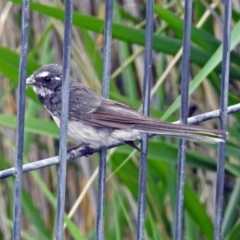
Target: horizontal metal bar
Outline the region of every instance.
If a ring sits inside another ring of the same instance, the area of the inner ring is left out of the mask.
[[[23,168],[22,170],[24,173],[54,165],[58,164],[59,162],[58,156],[54,156],[54,157],[36,161],[31,163],[25,164],[24,163]],[[188,124],[191,125],[200,123],[209,120],[217,118],[220,116],[220,109],[188,118]],[[0,172],[0,179],[3,179],[11,176],[15,176],[17,173],[17,169],[15,168],[9,168]],[[72,153],[67,155],[67,161],[70,161],[80,157],[84,156],[84,152],[81,152],[79,149],[79,152]],[[240,111],[240,104],[236,104],[229,107],[228,108],[228,114],[232,114],[237,112]],[[114,145],[109,146],[108,149],[123,145],[125,144],[123,141],[122,143]],[[157,135],[155,134],[149,134],[150,137]],[[95,148],[94,152],[98,152],[100,150],[96,149]],[[179,123],[179,121],[177,121],[173,123]]]
[[[221,117],[220,116],[220,111],[219,109],[210,112],[198,115],[188,118],[188,124],[191,125],[196,124],[213,119]],[[230,114],[232,114],[240,111],[240,104],[234,104],[236,105],[229,106],[227,109],[228,116]],[[179,123],[179,121],[174,122],[177,123]]]

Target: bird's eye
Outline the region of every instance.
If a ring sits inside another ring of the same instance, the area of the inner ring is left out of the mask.
[[[46,77],[44,78],[45,82],[50,82],[51,81],[51,77]]]

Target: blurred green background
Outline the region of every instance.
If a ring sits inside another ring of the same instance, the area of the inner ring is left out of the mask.
[[[155,0],[153,59],[151,106],[151,115],[165,121],[174,121],[179,118],[181,69],[181,50],[183,31],[183,1],[175,0]],[[193,4],[193,19],[191,53],[191,75],[189,117],[219,108],[222,52],[223,20],[224,7],[221,1],[195,0]],[[114,14],[110,98],[130,105],[137,109],[141,107],[144,62],[145,2],[133,0],[114,1]],[[21,0],[0,0],[0,170],[13,166],[15,153],[17,93],[20,40]],[[162,137],[150,139],[149,148],[145,239],[173,239],[174,223],[173,218],[176,196],[176,180],[178,140]],[[213,239],[213,224],[215,203],[217,146],[188,142],[184,211],[184,239]],[[136,239],[136,231],[139,154],[126,145],[108,151],[107,185],[105,215],[105,229],[106,239]],[[103,36],[104,2],[99,0],[91,1],[74,1],[71,76],[97,92],[101,92]],[[67,164],[66,217],[65,239],[95,239],[95,228],[97,193],[97,177],[98,153],[87,158],[83,157]],[[57,167],[53,166],[23,175],[23,210],[22,239],[52,239],[54,235],[54,224],[56,205]],[[34,0],[31,4],[29,42],[28,75],[42,65],[53,62],[62,64],[63,28],[64,5],[61,1]],[[240,204],[240,152],[239,113],[229,116],[224,195],[223,239],[240,240],[240,222],[239,218]],[[48,113],[38,101],[32,89],[27,89],[24,152],[24,163],[35,161],[53,156],[58,153],[58,145],[59,131]],[[240,77],[240,0],[233,0],[231,47],[232,51],[231,58],[229,105],[239,103]],[[14,192],[13,185],[15,180],[11,177],[0,181],[0,239],[11,239],[12,225],[12,213]],[[218,128],[218,119],[201,124],[207,127]]]

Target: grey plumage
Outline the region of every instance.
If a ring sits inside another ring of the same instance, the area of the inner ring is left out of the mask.
[[[153,118],[144,116],[142,113],[124,104],[117,102],[98,96],[94,92],[75,80],[70,79],[69,117],[68,132],[69,137],[73,138],[79,144],[83,143],[88,145],[92,148],[101,148],[101,147],[119,143],[125,141],[125,142],[139,140],[142,133],[152,133],[180,138],[193,141],[201,141],[211,143],[215,143],[223,141],[221,138],[225,132],[220,130],[209,129],[198,126],[177,124],[165,123]],[[61,89],[62,67],[56,64],[50,64],[42,67],[32,74],[26,81],[27,85],[32,85],[34,90],[43,104],[50,113],[59,127],[60,123],[61,103]]]

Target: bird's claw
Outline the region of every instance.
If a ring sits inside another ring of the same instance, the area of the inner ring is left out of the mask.
[[[90,145],[87,144],[83,144],[76,146],[68,149],[67,152],[71,160],[75,159],[77,156],[79,152],[84,156],[88,157],[89,156],[93,154],[96,150],[88,146]]]

